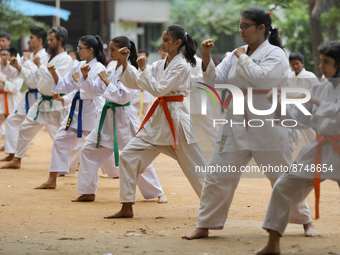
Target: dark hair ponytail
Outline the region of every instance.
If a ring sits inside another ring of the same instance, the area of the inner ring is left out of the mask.
[[[98,35],[94,36],[90,35],[87,35],[82,37],[81,36],[80,40],[85,46],[93,48],[94,55],[98,62],[102,63],[105,67],[106,63],[106,58],[103,49],[103,43],[101,39]]]
[[[266,39],[268,38],[269,43],[273,45],[277,46],[283,49],[284,47],[282,44],[281,38],[279,36],[279,32],[277,28],[274,28],[270,25],[272,24],[271,15],[269,12],[261,8],[256,7],[252,7],[247,9],[241,13],[241,16],[251,20],[257,25],[262,25],[262,23],[265,27],[265,33],[264,35]]]
[[[128,37],[124,36],[118,36],[111,39],[112,43],[116,44],[118,48],[121,48],[126,47],[130,50],[130,54],[128,59],[132,65],[138,69],[137,60],[137,51],[134,42],[129,39]]]
[[[196,53],[196,48],[193,39],[189,34],[185,32],[184,28],[178,25],[171,25],[166,28],[165,31],[169,34],[176,40],[180,39],[182,42],[179,48],[181,50],[182,47],[184,47],[184,53],[183,53],[186,59],[190,64],[193,67],[197,66],[196,65],[196,58],[195,60],[194,56]]]

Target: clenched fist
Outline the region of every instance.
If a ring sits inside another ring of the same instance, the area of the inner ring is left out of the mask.
[[[47,66],[48,71],[52,74],[53,73],[55,72],[56,68],[53,63],[49,63]]]
[[[84,78],[85,81],[87,77],[89,72],[91,69],[89,65],[88,64],[84,64],[80,69],[82,74]]]
[[[140,71],[144,71],[146,68],[146,60],[145,56],[141,56],[139,57],[138,57],[137,61],[138,67],[142,70]]]
[[[80,76],[79,72],[76,72],[72,74],[72,77],[75,82],[78,82],[80,80]]]
[[[204,54],[210,54],[211,50],[212,51],[214,47],[214,40],[212,39],[206,39],[208,40],[204,40],[201,44],[201,53]]]
[[[38,66],[36,67],[40,67],[41,64],[40,57],[37,55],[36,54],[33,58],[33,62]]]

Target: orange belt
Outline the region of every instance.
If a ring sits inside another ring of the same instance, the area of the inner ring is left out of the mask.
[[[6,116],[9,116],[9,110],[8,103],[7,92],[3,90],[0,90],[0,94],[3,93],[4,94],[4,98],[5,106]]]
[[[167,102],[172,102],[174,101],[179,102],[183,102],[184,98],[183,94],[178,96],[162,97],[158,97],[151,107],[143,121],[139,129],[136,134],[137,135],[139,131],[143,128],[144,124],[148,121],[153,114],[158,105],[161,104],[163,108],[165,114],[168,121],[174,138],[175,144],[175,151],[176,149],[176,136],[174,127],[170,112],[167,105]]]
[[[228,97],[226,99],[223,104],[223,108],[228,109],[230,102],[233,97],[233,94],[231,93],[229,93]],[[252,93],[255,94],[269,94],[267,93],[271,90],[265,90],[262,89],[258,90],[253,90]],[[246,89],[242,89],[243,94],[246,95],[248,94],[248,90]],[[244,114],[246,121],[248,121],[248,119],[246,111],[246,106],[245,109],[245,116]],[[248,129],[248,124],[247,126],[247,131]]]
[[[315,163],[314,181],[315,199],[316,199],[315,204],[315,209],[316,213],[315,218],[318,219],[319,217],[319,211],[320,191],[320,175],[321,171],[316,170],[318,165],[321,166],[321,152],[322,148],[325,143],[330,142],[339,155],[340,155],[340,145],[338,144],[340,141],[340,135],[334,136],[325,136],[317,134],[316,141],[318,141],[317,150],[316,148]]]

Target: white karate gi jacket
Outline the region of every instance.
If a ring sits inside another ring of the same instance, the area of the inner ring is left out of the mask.
[[[288,78],[288,82],[287,87],[296,87],[301,88],[310,89],[314,86],[319,84],[320,83],[314,73],[307,71],[306,71],[304,67],[297,76],[296,73],[294,71],[289,74]],[[296,98],[299,97],[304,96],[300,93],[288,93],[287,95],[290,97]]]
[[[131,101],[134,96],[139,92],[128,88],[119,80],[119,76],[122,71],[122,66],[115,70],[116,66],[108,71],[110,83],[107,87],[98,75],[87,79],[80,87],[91,94],[99,96],[101,95],[107,100],[114,103],[124,105]],[[119,150],[122,150],[130,141],[138,130],[138,117],[132,105],[128,106],[120,107],[115,107],[115,127]],[[113,122],[113,112],[110,107],[107,112],[101,132],[99,145],[112,149],[114,149]],[[99,114],[97,119],[95,122],[95,126],[93,130],[86,139],[94,143],[97,143],[97,136],[101,114]],[[136,75],[139,73],[136,68],[129,65]]]
[[[230,54],[215,68],[214,64],[211,59],[206,72],[203,72],[204,82],[214,87],[216,84],[232,84],[244,90],[251,86],[253,90],[260,89],[268,90],[276,87],[279,89],[286,86],[287,82],[287,78],[290,71],[289,64],[284,52],[281,48],[271,45],[266,39],[255,51],[251,56],[244,54],[238,58],[233,54],[235,50]],[[221,143],[221,147],[219,152],[235,152],[243,150],[260,151],[279,151],[290,144],[293,140],[288,138],[293,136],[292,130],[278,125],[272,124],[272,121],[266,121],[266,119],[275,119],[275,113],[265,116],[256,115],[250,112],[247,103],[244,110],[247,112],[248,120],[255,119],[263,120],[264,124],[262,127],[248,127],[248,132],[244,124],[236,124],[231,127],[230,122],[244,123],[244,115],[233,115],[233,99],[229,103],[229,108],[226,115],[227,124],[222,125],[218,133],[217,141],[221,141],[225,135],[225,143]],[[253,105],[255,109],[262,110],[266,110],[271,108],[271,104],[267,99],[265,94],[253,94]],[[254,122],[253,125],[259,125],[259,122]],[[247,52],[248,45],[244,46]],[[244,101],[247,102],[247,95]]]
[[[308,116],[304,115],[297,107],[292,108],[287,104],[287,115],[280,118],[295,119],[299,124],[294,128],[301,129],[305,129],[312,128],[317,134],[327,136],[336,136],[340,135],[340,84],[335,89],[332,83],[327,80],[319,85],[315,86],[311,89],[311,93],[318,99],[322,100],[319,107],[308,103],[303,104],[304,106],[312,115]],[[328,170],[321,173],[321,178],[334,179],[340,180],[340,156],[328,141],[322,148],[321,164],[326,164],[327,170],[332,166],[333,171]],[[318,141],[314,141],[302,148],[295,162],[298,164],[303,164],[308,167],[315,162],[316,148],[318,144]],[[313,173],[303,170],[298,170],[296,173],[292,172],[290,173],[305,177],[313,178]]]
[[[5,74],[13,78],[18,77],[22,78],[24,80],[24,84],[28,86],[31,89],[37,89],[39,78],[37,74],[38,68],[33,61],[34,54],[33,51],[30,55],[30,59],[25,61],[24,57],[21,57],[18,61],[22,68],[20,74],[17,69],[8,64],[7,64],[5,69],[3,70]],[[26,102],[24,97],[19,104],[16,109],[17,114],[25,116],[26,114]],[[41,63],[47,63],[50,57],[44,48],[35,54],[40,58]],[[37,100],[34,93],[29,93],[28,98],[30,108]]]
[[[184,97],[188,96],[190,89],[190,68],[185,60],[182,56],[182,54],[179,54],[173,58],[165,70],[164,69],[166,59],[155,62],[150,67],[145,69],[144,71],[137,75],[132,67],[128,66],[126,70],[119,76],[120,80],[129,88],[148,91],[155,97],[165,96],[163,97],[183,95]],[[161,105],[159,105],[156,109],[153,115],[145,125],[143,129],[137,134],[137,137],[145,141],[155,145],[174,145],[175,143],[167,118]],[[174,126],[176,137],[176,145],[178,143],[179,131],[180,125],[183,130],[188,144],[196,143],[196,138],[194,134],[191,130],[193,130],[192,124],[187,106],[184,102],[167,102]]]
[[[20,90],[24,81],[20,78],[13,78],[7,77],[4,73],[0,72],[0,76],[6,81],[3,85],[1,83],[0,90],[1,90],[5,91],[7,95],[8,109],[8,114],[15,110],[15,109],[20,102],[22,96],[21,95]],[[0,93],[0,114],[6,114],[6,109],[5,104],[4,93]]]
[[[81,66],[85,65],[87,61],[80,61],[77,66],[71,68],[71,70],[63,77],[59,76],[58,85],[53,81],[52,91],[56,93],[70,93],[76,90],[80,91],[80,97],[83,101],[82,116],[82,131],[92,131],[96,122],[97,117],[104,103],[104,100],[93,94],[88,93],[82,89],[78,86],[77,82],[75,82],[72,76],[75,72],[79,72],[81,78],[79,84],[85,81],[80,70]],[[105,69],[104,65],[99,62],[95,58],[88,63],[87,63],[91,69],[88,75],[88,79],[91,76],[98,76],[97,74]],[[70,127],[77,129],[78,125],[79,100],[77,101],[72,121]],[[66,127],[69,115],[69,112],[67,116],[61,123],[63,127]]]

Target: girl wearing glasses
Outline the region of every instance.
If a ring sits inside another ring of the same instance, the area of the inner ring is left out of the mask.
[[[125,36],[117,36],[110,41],[110,57],[118,63],[115,69],[109,70],[107,75],[106,71],[97,72],[91,75],[80,85],[81,89],[94,96],[103,96],[106,100],[104,107],[102,107],[101,114],[96,121],[93,129],[83,147],[80,162],[78,181],[78,192],[81,196],[72,200],[73,202],[94,201],[98,185],[98,170],[99,166],[105,163],[105,171],[111,176],[119,176],[119,172],[118,167],[119,163],[119,150],[123,150],[124,148],[134,136],[138,129],[138,119],[137,114],[130,102],[136,95],[137,91],[126,87],[120,80],[119,76],[123,68],[120,60],[118,51],[120,48],[127,47],[131,53],[129,57],[130,64],[129,65],[134,72],[138,75],[137,54],[135,44]],[[139,178],[138,183],[139,188],[145,199],[158,198],[158,203],[166,203],[167,201],[154,168],[151,163]]]
[[[52,91],[56,93],[70,93],[76,90],[69,113],[62,123],[54,139],[52,150],[48,180],[34,189],[56,189],[57,172],[64,172],[68,173],[70,152],[73,150],[82,136],[87,136],[93,129],[99,112],[104,103],[102,98],[87,92],[80,88],[78,82],[85,80],[91,75],[95,75],[101,71],[105,70],[105,66],[106,62],[103,50],[103,44],[101,38],[98,36],[87,35],[80,38],[77,49],[79,56],[82,61],[77,66],[73,67],[65,76],[61,77],[57,71],[54,64],[49,64],[47,67],[51,74],[54,80]],[[86,70],[92,70],[89,72]]]
[[[198,220],[195,231],[182,237],[190,240],[208,236],[210,228],[217,230],[223,228],[228,215],[229,209],[243,169],[253,157],[258,166],[289,166],[293,161],[292,157],[293,149],[292,143],[294,138],[292,130],[264,120],[269,119],[277,119],[273,114],[264,116],[256,115],[249,111],[248,105],[246,102],[244,115],[233,115],[233,101],[230,94],[223,106],[228,109],[226,119],[230,123],[239,123],[234,125],[222,125],[219,131],[218,139],[209,162],[209,166],[234,168],[236,172],[217,172],[207,175],[205,180],[200,203]],[[253,105],[255,109],[270,109],[271,105],[266,98],[269,88],[286,86],[286,79],[290,71],[288,61],[282,48],[281,41],[278,35],[278,29],[271,27],[271,17],[269,12],[260,8],[249,8],[242,13],[239,28],[242,39],[246,45],[236,49],[230,54],[215,68],[214,64],[211,59],[210,53],[214,47],[214,40],[206,40],[202,42],[202,63],[204,81],[213,86],[217,84],[232,84],[243,90],[245,95],[248,87],[253,88]],[[303,224],[306,236],[314,236],[318,234],[314,228],[306,201],[291,207],[290,222],[299,224]],[[282,173],[278,172],[267,172],[266,175],[272,186]],[[251,119],[263,120],[264,125],[257,127],[247,125]]]

